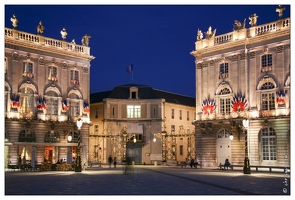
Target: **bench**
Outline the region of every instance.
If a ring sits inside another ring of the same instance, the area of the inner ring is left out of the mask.
[[[14,171],[19,169],[17,165],[8,165],[8,169],[11,171],[12,171],[16,172]]]
[[[188,167],[190,167],[190,166],[191,165],[184,162],[182,162],[177,165],[182,167],[181,168],[189,166]],[[202,163],[200,162],[196,165],[195,163],[194,168],[198,168],[199,165],[201,169],[202,167]]]
[[[282,169],[283,172],[287,173],[288,171],[289,169],[290,171],[290,167],[278,166],[265,166],[251,165],[250,168],[255,168],[255,171],[259,171],[259,168],[265,168],[267,169],[268,168],[270,173],[271,171],[272,173],[272,169]],[[245,166],[243,165],[231,165],[228,167],[232,170],[237,167],[242,168]],[[224,165],[219,165],[219,169],[223,169]]]
[[[257,172],[259,168],[268,168],[269,169],[269,173],[270,171],[271,173],[272,169],[282,169],[283,172],[287,173],[290,168],[289,166],[284,166],[286,167],[282,166],[252,166],[254,165],[250,166],[250,167],[254,167],[256,170]]]
[[[94,166],[99,165],[100,168],[101,166],[101,161],[92,161],[94,162],[89,162],[90,164],[89,165],[90,167]]]

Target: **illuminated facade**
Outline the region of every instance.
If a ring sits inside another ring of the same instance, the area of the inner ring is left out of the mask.
[[[90,53],[90,48],[87,42],[89,36],[85,34],[83,44],[79,45],[73,42],[66,42],[65,28],[61,33],[63,40],[49,38],[42,35],[44,27],[41,21],[37,28],[37,34],[29,33],[17,30],[17,20],[15,16],[10,20],[13,22],[13,28],[5,28],[5,59],[4,63],[5,73],[5,104],[4,108],[5,114],[5,167],[13,165],[17,165],[19,155],[21,156],[22,164],[29,163],[37,165],[43,163],[55,163],[60,160],[71,162],[76,158],[77,152],[77,147],[79,132],[81,135],[81,145],[87,153],[88,150],[88,133],[90,121],[89,114],[90,68],[90,62],[95,58]],[[84,121],[81,131],[77,131],[76,121],[80,118]],[[87,162],[87,154],[84,153],[82,161]],[[67,139],[70,134],[73,139],[70,143]]]
[[[92,122],[92,127],[90,127],[89,142],[89,162],[95,162],[108,163],[108,156],[116,157],[119,163],[129,157],[137,164],[160,164],[164,159],[169,164],[185,161],[185,158],[191,158],[195,157],[195,133],[193,124],[195,113],[195,98],[180,95],[153,89],[149,86],[134,84],[128,84],[126,85],[120,85],[116,87],[111,91],[101,92],[91,94],[91,111],[90,118]]]
[[[280,12],[279,20],[257,26],[257,18],[256,14],[249,16],[250,27],[246,29],[246,18],[243,23],[235,19],[233,31],[222,35],[216,35],[216,28],[213,32],[210,26],[208,31],[203,34],[199,29],[194,51],[190,54],[195,57],[196,73],[196,119],[194,123],[196,128],[196,151],[198,159],[202,161],[204,166],[217,166],[227,158],[234,164],[242,165],[245,157],[245,148],[250,160],[250,165],[285,166],[290,164],[290,43],[290,18],[281,18],[283,7],[279,7],[276,12]],[[249,120],[249,125],[246,129],[241,122],[245,119]],[[229,140],[230,135],[234,136],[233,141]]]

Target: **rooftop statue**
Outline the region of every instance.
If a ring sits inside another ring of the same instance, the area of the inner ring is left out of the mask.
[[[233,29],[234,31],[238,31],[245,28],[246,20],[245,18],[243,23],[242,23],[237,20],[234,20],[234,24],[233,27],[234,25]]]
[[[67,35],[66,29],[64,28],[63,28],[60,33],[61,33],[62,39],[65,40]]]
[[[202,31],[198,29],[197,38],[197,40],[202,40],[203,39],[203,35]]]
[[[205,32],[206,38],[206,39],[210,39],[211,37],[215,37],[216,29],[212,32],[212,27],[211,26],[209,27],[207,32]]]
[[[279,14],[279,18],[281,19],[283,15],[283,12],[285,9],[286,8],[281,6],[283,5],[279,5],[279,8],[276,8],[276,12],[280,13]]]
[[[82,38],[82,40],[81,41],[83,46],[89,46],[89,38],[91,38],[91,36],[87,34],[85,34]]]
[[[257,17],[256,13],[255,13],[250,16],[249,17],[250,22],[249,23],[251,26],[252,27],[257,25],[257,21],[258,15]]]
[[[43,25],[42,21],[40,21],[38,26],[37,27],[37,33],[40,35],[42,35],[44,31],[45,27]]]
[[[10,19],[15,30],[17,28],[18,24],[18,18],[17,20],[15,13],[11,19]]]

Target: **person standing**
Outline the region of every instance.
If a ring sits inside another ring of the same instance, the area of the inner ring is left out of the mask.
[[[112,160],[112,158],[110,154],[108,160],[109,164],[109,168],[111,168]]]
[[[113,164],[114,164],[114,168],[116,168],[117,160],[116,162],[116,157],[114,157]]]
[[[19,171],[21,168],[21,155],[19,155],[17,163],[18,165]]]
[[[194,159],[191,159],[190,165],[191,169],[194,165]]]

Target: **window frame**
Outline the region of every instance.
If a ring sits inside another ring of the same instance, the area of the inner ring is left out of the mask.
[[[141,118],[141,105],[127,105],[127,118]]]
[[[261,133],[261,155],[262,161],[276,161],[277,159],[277,140],[276,133],[274,129],[270,127],[269,127],[261,129],[260,135]]]

